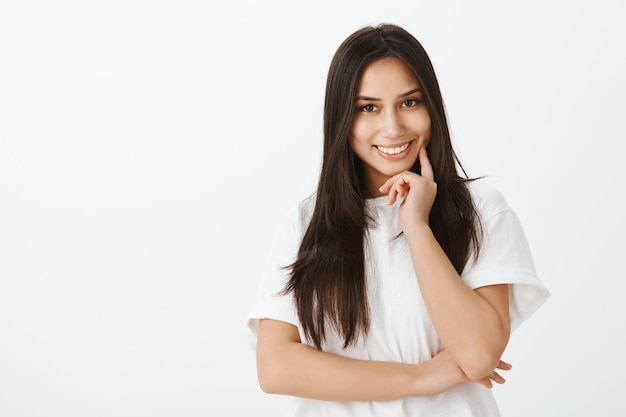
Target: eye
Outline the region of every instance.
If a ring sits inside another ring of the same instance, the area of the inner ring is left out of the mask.
[[[415,98],[411,98],[404,100],[402,103],[402,107],[414,107],[420,104],[421,102],[422,101]]]
[[[367,104],[359,107],[359,111],[366,113],[368,113],[373,112],[377,110],[377,108],[375,105],[371,104]]]

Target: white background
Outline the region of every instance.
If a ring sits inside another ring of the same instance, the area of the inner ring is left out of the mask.
[[[318,1],[309,3],[261,1],[14,1],[0,4],[0,417],[174,416],[278,416],[287,406],[287,398],[265,395],[258,389],[252,354],[247,345],[244,318],[253,301],[260,269],[277,221],[287,209],[314,190],[321,158],[322,105],[326,70],[336,48],[345,37],[363,25],[390,22],[402,25],[424,43],[438,73],[457,150],[471,176],[487,175],[502,190],[524,224],[539,271],[553,297],[513,335],[504,358],[515,365],[505,385],[494,388],[504,416],[623,416],[623,395],[626,274],[623,268],[626,231],[623,174],[626,50],[626,6],[620,1]]]

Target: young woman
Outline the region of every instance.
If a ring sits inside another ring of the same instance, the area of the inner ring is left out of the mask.
[[[492,384],[505,382],[498,370],[510,370],[510,365],[500,360],[512,330],[536,310],[550,295],[537,276],[519,220],[498,191],[481,181],[459,176],[460,164],[452,148],[442,98],[431,62],[418,40],[395,24],[364,28],[350,35],[336,51],[328,75],[324,114],[324,144],[323,163],[317,192],[289,213],[277,236],[261,278],[258,298],[247,320],[256,351],[259,382],[264,392],[296,396],[293,416],[499,416],[491,390]]]

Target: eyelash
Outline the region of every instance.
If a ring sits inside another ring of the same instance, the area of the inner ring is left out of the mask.
[[[359,107],[359,109],[361,112],[368,113],[372,112],[376,110],[376,106],[372,104],[366,104],[366,105]]]
[[[414,107],[421,103],[421,100],[420,100],[416,98],[411,98],[404,100],[403,103],[402,102],[403,106],[408,102],[412,102],[412,105],[408,105],[405,107]]]
[[[407,107],[409,108],[414,107],[418,105],[422,102],[420,99],[414,98],[408,98],[410,99],[405,99],[402,103],[402,107]],[[360,106],[358,110],[361,112],[365,113],[369,113],[373,112],[378,109],[375,105],[371,104],[365,104],[367,105]],[[411,104],[406,104],[409,103]]]

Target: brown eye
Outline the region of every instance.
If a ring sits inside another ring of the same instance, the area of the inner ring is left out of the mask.
[[[375,106],[372,104],[367,104],[363,106],[362,106],[359,108],[361,112],[363,112],[367,113],[372,112],[376,110],[376,106]]]
[[[420,102],[419,100],[412,98],[411,99],[407,99],[403,101],[402,106],[405,107],[414,107],[421,103]]]

